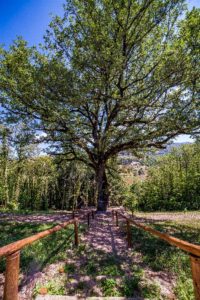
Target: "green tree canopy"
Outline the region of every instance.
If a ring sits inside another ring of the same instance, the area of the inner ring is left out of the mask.
[[[34,48],[28,48],[26,42],[20,39],[7,51],[2,51],[0,91],[1,100],[5,107],[11,111],[21,115],[28,115],[36,128],[45,131],[47,135],[46,140],[54,143],[54,152],[63,154],[70,160],[80,160],[95,170],[98,195],[98,210],[105,210],[108,203],[108,185],[106,173],[106,168],[110,159],[121,151],[131,149],[137,155],[138,151],[152,147],[162,148],[170,139],[181,133],[190,133],[198,130],[199,122],[199,109],[197,99],[197,82],[199,67],[198,54],[199,32],[196,28],[199,21],[199,10],[193,9],[182,21],[178,20],[183,11],[184,1],[180,0],[154,0],[130,1],[94,0],[86,1],[68,0],[64,6],[64,17],[54,17],[45,36],[45,42],[42,55]]]
[[[146,180],[133,186],[132,191],[133,195],[132,202],[134,197],[138,197],[138,208],[144,211],[173,210],[200,210],[200,143],[197,143],[186,145],[179,148],[175,148],[168,154],[157,158],[155,164],[149,168]]]

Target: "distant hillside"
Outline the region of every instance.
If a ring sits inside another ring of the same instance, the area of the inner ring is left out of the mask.
[[[127,151],[124,151],[119,154],[118,158],[118,162],[120,167],[120,173],[124,181],[127,185],[132,185],[134,182],[141,181],[145,180],[146,177],[148,172],[148,166],[144,160],[137,158],[131,153]],[[185,142],[183,143],[173,143],[167,146],[166,149],[163,149],[150,153],[149,158],[155,158],[158,156],[162,156],[167,154],[170,153],[173,148],[178,148],[182,146],[187,144],[191,144],[192,143]]]
[[[188,144],[192,144],[188,142],[184,142],[182,143],[173,143],[169,145],[164,149],[159,150],[154,153],[156,155],[164,155],[170,153],[173,148],[178,148],[182,146]]]
[[[130,165],[135,166],[133,165],[141,164],[141,163],[140,159],[137,158],[129,152],[127,151],[121,151],[119,155],[119,163],[123,165]],[[169,145],[164,149],[157,150],[150,155],[154,155],[159,156],[164,155],[170,153],[173,148],[178,148],[182,146],[188,144],[192,144],[188,142],[178,143],[175,142]]]

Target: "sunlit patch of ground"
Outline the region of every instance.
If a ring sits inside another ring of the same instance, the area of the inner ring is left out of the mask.
[[[37,223],[39,224],[57,222],[63,222],[67,220],[72,217],[72,213],[68,211],[63,211],[51,212],[53,211],[45,212],[33,212],[29,211],[22,213],[24,212],[1,212],[0,210],[0,223],[5,222],[14,222],[33,223]]]
[[[200,228],[200,211],[193,211],[189,212],[185,211],[187,212],[153,212],[145,213],[137,212],[133,214],[137,217],[139,218],[137,219],[144,219],[145,222],[164,222],[169,221],[177,223],[183,225],[187,225],[193,228]]]

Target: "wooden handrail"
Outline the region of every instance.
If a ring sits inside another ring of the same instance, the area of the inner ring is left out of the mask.
[[[198,245],[193,244],[183,240],[161,232],[150,227],[137,222],[128,217],[123,214],[119,212],[119,215],[127,220],[131,223],[140,228],[154,235],[159,237],[161,239],[166,241],[172,245],[177,247],[189,253],[200,257],[200,246]]]
[[[113,218],[115,214],[116,217],[116,226],[118,226],[118,215],[119,215],[126,220],[127,226],[127,235],[128,247],[130,247],[131,243],[130,227],[130,223],[142,229],[147,232],[151,233],[151,234],[156,236],[172,245],[177,247],[182,250],[187,252],[190,256],[191,267],[193,282],[195,297],[196,300],[200,300],[200,246],[195,244],[190,243],[186,241],[179,239],[167,234],[163,233],[148,226],[142,224],[133,220],[117,210],[116,209],[114,214],[114,210],[112,214]]]
[[[24,247],[38,240],[47,236],[64,228],[71,224],[74,224],[74,220],[78,220],[77,219],[73,219],[58,225],[57,225],[49,229],[43,231],[31,236],[17,241],[9,244],[0,248],[0,257],[9,255],[15,252],[20,250]]]
[[[49,229],[43,231],[31,236],[17,241],[7,245],[0,248],[0,257],[6,256],[6,269],[5,276],[4,293],[3,300],[18,300],[18,282],[19,276],[20,254],[20,250],[26,246],[31,244],[36,241],[41,239],[66,227],[71,224],[74,224],[74,242],[77,247],[79,243],[78,232],[78,224],[80,217],[77,217],[76,218],[73,210],[72,218],[68,221],[64,222]],[[94,217],[94,211],[90,211],[80,216],[83,217],[92,215]]]

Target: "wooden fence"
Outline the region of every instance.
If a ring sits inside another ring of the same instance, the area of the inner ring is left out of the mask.
[[[36,241],[62,229],[72,224],[74,225],[74,243],[77,247],[79,243],[78,228],[78,224],[80,220],[80,217],[76,217],[74,211],[72,214],[72,219],[69,220],[63,223],[41,232],[24,239],[15,242],[0,248],[0,257],[6,256],[6,270],[5,274],[4,295],[3,300],[18,300],[18,283],[19,275],[20,255],[20,251],[26,246],[31,244]],[[188,253],[190,256],[192,275],[194,287],[195,297],[196,300],[200,300],[200,246],[185,241],[174,237],[156,230],[150,227],[135,221],[131,218],[126,216],[121,212],[116,210],[112,210],[113,218],[116,218],[116,225],[119,226],[119,216],[126,220],[127,234],[127,239],[128,247],[131,247],[131,224],[138,227],[151,234],[156,236],[172,245],[177,247]],[[83,215],[82,217],[86,216],[88,227],[90,226],[90,222],[91,218],[94,218],[94,211],[90,211]]]
[[[20,252],[24,247],[49,235],[63,229],[72,224],[74,225],[74,243],[77,248],[79,242],[78,229],[78,225],[80,218],[75,217],[75,211],[72,214],[72,219],[69,220],[63,223],[46,230],[38,233],[29,237],[22,239],[7,245],[0,248],[0,257],[6,257],[6,267],[5,278],[4,291],[3,300],[18,300],[18,284],[19,276],[20,256]],[[90,221],[91,217],[94,218],[94,211],[90,211],[83,215],[81,217],[82,218],[86,216],[87,220],[88,228],[90,225]]]
[[[128,247],[131,247],[131,224],[132,224],[155,236],[184,251],[188,253],[190,257],[191,267],[195,296],[195,300],[200,300],[200,246],[188,242],[174,237],[156,230],[150,227],[135,221],[132,218],[125,216],[122,212],[115,210],[112,211],[113,219],[116,218],[116,226],[120,225],[119,224],[119,216],[121,216],[126,221],[127,233],[127,241]]]

